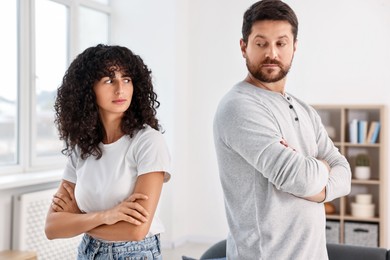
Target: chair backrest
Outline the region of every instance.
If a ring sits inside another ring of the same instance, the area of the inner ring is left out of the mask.
[[[329,260],[390,260],[390,251],[383,248],[369,247],[335,244],[327,244],[327,248]],[[208,250],[206,250],[200,258],[201,260],[204,259],[221,258],[226,257],[226,240],[223,240],[211,246]]]
[[[383,248],[358,246],[334,244],[327,244],[327,248],[328,252],[329,260],[388,260],[388,251]]]
[[[222,258],[226,257],[226,240],[223,240],[219,242],[210,247],[209,249],[204,252],[200,258],[201,260],[204,259]]]

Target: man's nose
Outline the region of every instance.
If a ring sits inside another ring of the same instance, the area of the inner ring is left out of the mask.
[[[273,60],[276,59],[278,54],[277,55],[277,50],[276,46],[269,45],[266,51],[265,56],[267,58],[269,58]]]

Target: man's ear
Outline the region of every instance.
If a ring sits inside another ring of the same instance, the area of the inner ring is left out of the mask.
[[[293,45],[294,50],[293,48],[294,52],[295,52],[297,48],[298,40],[299,39],[296,39]]]
[[[246,51],[247,45],[242,38],[241,40],[240,38],[240,47],[242,54],[243,57],[246,58]]]

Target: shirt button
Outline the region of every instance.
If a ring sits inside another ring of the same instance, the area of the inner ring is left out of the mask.
[[[289,108],[292,109],[293,107],[293,105],[289,105]]]
[[[287,100],[290,100],[290,97],[287,97]]]
[[[295,117],[295,121],[298,121],[298,117]]]

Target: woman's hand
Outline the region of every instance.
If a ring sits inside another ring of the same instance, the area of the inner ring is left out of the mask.
[[[56,212],[66,212],[80,214],[82,213],[78,206],[74,196],[74,190],[71,186],[64,182],[63,186],[66,191],[67,194],[57,193],[53,196],[51,207]]]
[[[148,218],[149,214],[136,200],[146,200],[149,198],[145,195],[140,193],[134,193],[125,200],[113,208],[102,212],[104,221],[104,224],[111,225],[116,223],[120,221],[125,221],[135,225],[140,225],[140,224],[148,221],[147,216]],[[64,182],[63,187],[67,194],[57,193],[53,196],[51,208],[56,212],[66,212],[78,214],[82,213],[77,204],[74,194],[74,190],[71,186]]]
[[[103,212],[104,216],[104,223],[108,225],[114,224],[120,221],[124,221],[136,225],[140,225],[148,221],[149,214],[144,207],[141,206],[136,200],[146,200],[149,198],[145,195],[140,193],[134,193],[125,200],[113,208]]]

